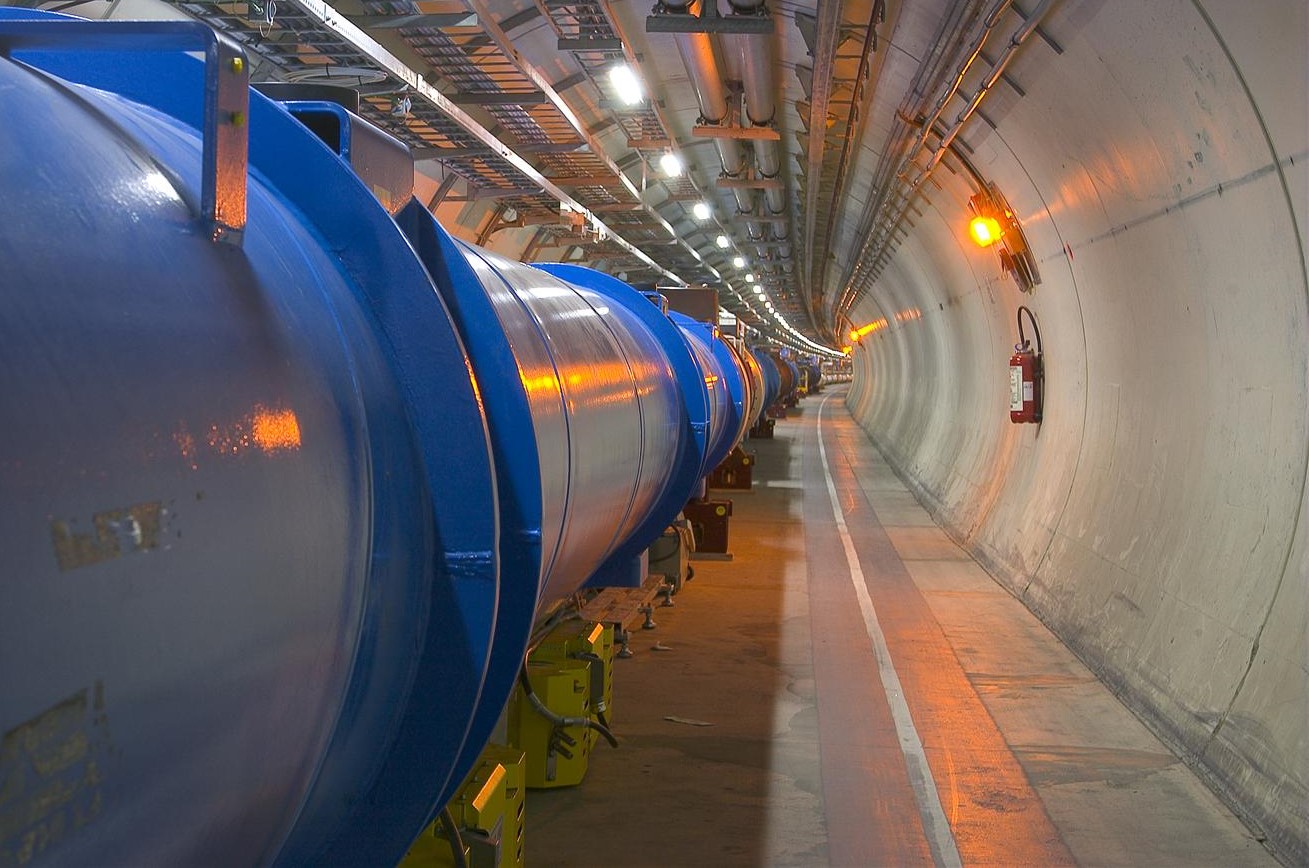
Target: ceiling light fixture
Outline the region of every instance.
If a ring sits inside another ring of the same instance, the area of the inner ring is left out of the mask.
[[[741,256],[737,256],[733,258],[732,262],[732,266],[739,269],[745,267],[745,259]]]
[[[608,75],[610,83],[613,87],[620,101],[627,105],[635,105],[643,100],[643,89],[634,71],[627,64],[618,64],[611,68]]]
[[[701,201],[694,204],[693,209],[693,213],[696,219],[701,221],[706,220],[710,217],[712,212],[710,206],[705,202]]]
[[[755,279],[755,275],[752,273],[747,273],[744,278],[747,283],[754,283]]]
[[[717,236],[716,243],[720,249],[726,249],[730,245],[730,241],[726,235],[721,234]]]
[[[662,172],[668,177],[676,177],[681,175],[683,171],[683,163],[680,157],[676,153],[669,151],[661,155],[659,159],[659,164]]]

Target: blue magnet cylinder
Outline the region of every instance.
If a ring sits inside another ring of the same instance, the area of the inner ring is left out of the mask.
[[[754,347],[751,352],[760,368],[764,379],[764,386],[763,407],[766,409],[773,406],[780,399],[782,382],[780,373],[770,354],[763,350]]]
[[[241,64],[212,65],[240,51],[201,26],[174,22],[86,23],[35,11],[0,8],[0,86],[7,113],[0,132],[0,260],[5,262],[0,325],[0,653],[0,860],[100,864],[395,864],[471,767],[509,694],[534,621],[545,608],[648,545],[735,440],[747,402],[711,333],[671,321],[628,286],[583,268],[532,269],[454,240],[406,193],[402,144],[330,106],[297,106],[350,132],[332,149],[278,104],[241,88],[241,112],[225,104]],[[365,183],[349,165],[374,164],[385,157],[385,184]],[[217,44],[207,66],[188,51]]]
[[[2,753],[7,797],[0,851],[13,855],[48,828],[43,856],[73,863],[157,864],[305,862],[332,853],[401,853],[448,779],[482,689],[498,599],[497,508],[487,428],[459,335],[404,237],[367,188],[326,148],[277,106],[252,93],[244,246],[215,243],[199,216],[204,148],[202,65],[184,54],[156,50],[163,27],[103,26],[121,50],[16,52],[0,64],[8,121],[0,127],[0,152],[13,157],[0,172],[0,255],[6,264],[0,337],[0,527],[5,605],[0,611],[0,732],[24,748]],[[105,91],[61,83],[22,65],[23,60]],[[42,771],[41,755],[68,756],[57,772]],[[54,807],[41,794],[57,784],[70,796]],[[32,33],[6,20],[0,39]]]

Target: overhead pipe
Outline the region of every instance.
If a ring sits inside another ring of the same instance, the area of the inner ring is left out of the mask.
[[[697,98],[701,116],[706,124],[717,125],[729,116],[729,95],[719,68],[710,33],[676,33],[675,41]],[[738,177],[745,166],[745,156],[739,141],[728,138],[715,138],[714,143],[718,153],[723,173],[730,177]],[[751,215],[755,207],[753,191],[748,188],[733,188],[738,213]],[[694,14],[701,0],[683,3],[670,2],[663,4],[677,13]]]
[[[745,115],[751,124],[759,126],[771,123],[776,115],[776,82],[772,67],[769,36],[760,34],[731,36],[731,43],[738,56],[745,98]],[[777,141],[757,139],[753,142],[757,170],[763,178],[779,178],[781,171],[780,145]],[[781,189],[769,189],[764,192],[764,203],[771,216],[785,215],[785,197]],[[729,0],[733,13],[739,15],[755,14],[763,7],[763,0]],[[789,227],[779,231],[773,228],[770,234],[775,240],[784,241],[789,238]],[[791,259],[792,252],[789,245],[778,249],[778,259]],[[767,257],[769,252],[762,248],[758,250],[760,257]]]
[[[776,112],[776,82],[773,73],[768,41],[771,37],[761,34],[737,35],[733,40],[740,59],[740,67],[746,104],[746,115],[752,125],[761,126],[773,122]],[[754,140],[754,148],[757,168],[763,177],[772,178],[780,175],[781,161],[778,141]],[[763,0],[729,0],[735,14],[753,14],[763,7]],[[784,207],[784,198],[780,190],[767,190],[764,198],[771,214],[782,214]]]

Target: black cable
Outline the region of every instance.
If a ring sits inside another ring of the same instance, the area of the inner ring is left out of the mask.
[[[1043,354],[1040,332],[1034,315],[1028,307],[1024,306],[1019,306],[1017,312],[1017,323],[1020,342],[1018,349],[1020,352],[1026,350],[1028,345],[1023,329],[1022,314],[1026,313],[1035,334],[1037,346],[1037,355],[1039,356]]]
[[[595,721],[588,721],[587,726],[596,731],[614,748],[618,748],[619,744],[616,738],[606,726]]]
[[[452,851],[455,868],[468,868],[462,836],[447,805],[440,813],[441,822]]]
[[[587,717],[572,718],[561,716],[547,707],[535,693],[531,685],[525,660],[519,671],[519,683],[526,697],[535,711],[556,727],[575,726],[594,729],[614,748],[618,747],[618,740],[607,727]]]

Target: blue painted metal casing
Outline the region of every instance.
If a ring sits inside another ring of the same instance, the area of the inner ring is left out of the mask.
[[[468,769],[478,754],[473,746],[490,735],[522,660],[534,612],[574,591],[595,575],[618,576],[676,515],[705,448],[707,403],[685,344],[654,306],[615,280],[583,268],[563,274],[569,282],[452,239],[419,204],[413,202],[398,219],[451,309],[468,345],[472,370],[482,389],[493,442],[502,507],[502,593],[520,601],[502,607],[484,696],[456,771]],[[531,541],[531,557],[508,550],[520,538]]]
[[[14,58],[151,104],[65,85],[0,58],[7,122],[0,126],[5,317],[0,322],[0,532],[6,605],[0,611],[0,732],[31,734],[0,761],[19,825],[5,824],[0,853],[20,853],[28,834],[45,834],[43,856],[81,863],[158,864],[395,860],[443,792],[482,687],[497,599],[496,493],[484,418],[459,337],[406,241],[378,203],[336,157],[275,105],[251,93],[249,213],[243,249],[214,243],[197,229],[201,65],[185,55],[132,52],[130,28],[118,28],[114,52],[16,51]],[[22,751],[57,751],[76,741],[87,750],[56,773],[41,772]],[[56,805],[40,795],[58,780],[70,796]]]
[[[756,348],[750,350],[761,369],[765,384],[763,406],[765,410],[775,404],[780,397],[781,385],[781,378],[776,366],[770,354],[763,350]]]
[[[683,334],[667,313],[642,293],[614,277],[583,266],[564,264],[537,264],[536,267],[578,286],[587,287],[634,314],[656,338],[667,359],[680,392],[683,407],[681,449],[669,473],[668,484],[662,497],[651,510],[648,518],[618,557],[628,557],[649,546],[673,521],[694,492],[708,454],[709,394],[704,384],[704,376]]]
[[[733,344],[746,373],[746,378],[750,385],[749,392],[750,398],[747,413],[747,429],[756,425],[764,410],[765,386],[763,371],[753,353],[742,343]]]
[[[801,383],[800,368],[795,362],[788,358],[784,358],[780,361],[786,366],[790,373],[790,377],[791,387],[787,397],[795,392]]]
[[[718,341],[711,324],[703,323],[673,310],[669,316],[678,327],[701,371],[700,381],[704,384],[709,402],[709,422],[707,447],[699,476],[706,476],[725,458],[735,444],[733,438],[737,425],[736,411],[727,383],[727,374],[713,347]]]
[[[747,417],[749,400],[747,376],[743,364],[732,347],[720,336],[716,336],[712,345],[714,355],[722,372],[722,382],[727,391],[731,412],[729,418],[730,429],[729,444],[723,458],[743,439],[748,428]]]
[[[0,132],[0,256],[6,265],[0,333],[0,584],[0,734],[0,859],[129,864],[394,864],[471,767],[510,691],[537,613],[596,575],[616,574],[657,535],[734,442],[746,405],[740,372],[701,325],[672,322],[623,283],[586,269],[524,267],[454,240],[407,194],[404,146],[333,104],[292,104],[328,145],[277,104],[251,91],[247,114],[214,113],[214,67],[182,53],[217,37],[197,25],[174,22],[92,23],[0,7],[0,86],[7,113]],[[221,195],[249,205],[237,226],[205,222],[216,161]],[[249,162],[212,160],[213,153],[246,154]],[[54,770],[38,758],[69,757]]]
[[[390,214],[396,214],[413,199],[414,163],[409,147],[338,103],[314,100],[279,101],[282,107],[311,131],[344,161]]]

